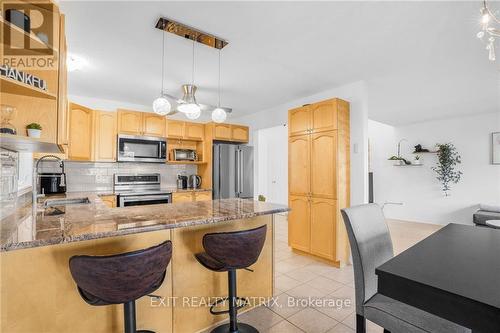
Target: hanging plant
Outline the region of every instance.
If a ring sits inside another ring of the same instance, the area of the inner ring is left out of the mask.
[[[451,143],[447,143],[445,144],[437,144],[436,146],[438,150],[437,153],[438,160],[436,166],[431,169],[437,173],[437,180],[441,182],[443,191],[445,196],[449,196],[450,186],[451,183],[457,183],[461,180],[462,172],[458,170],[456,170],[456,166],[461,163],[461,157],[458,153],[455,146]]]

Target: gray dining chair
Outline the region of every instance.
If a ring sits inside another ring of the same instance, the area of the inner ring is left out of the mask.
[[[377,293],[377,277],[375,273],[376,268],[393,257],[393,246],[389,231],[381,208],[375,204],[365,204],[341,210],[348,235],[352,254],[354,273],[356,309],[356,333],[366,333],[366,318],[384,328],[384,332],[401,333],[414,333],[431,332],[448,333],[471,332],[470,330],[451,322],[414,307]]]

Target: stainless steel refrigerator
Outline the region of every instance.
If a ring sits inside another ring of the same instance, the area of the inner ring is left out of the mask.
[[[213,144],[213,199],[238,198],[253,198],[254,194],[253,165],[254,161],[253,154],[253,147],[249,146],[221,143]]]

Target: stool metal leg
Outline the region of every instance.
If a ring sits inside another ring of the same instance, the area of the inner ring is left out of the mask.
[[[229,300],[229,305],[230,327],[230,332],[238,332],[237,317],[237,312],[236,305],[237,307],[236,301],[237,303],[236,292],[236,270],[229,270],[228,273],[228,278]]]
[[[136,316],[135,305],[135,301],[129,301],[131,302],[124,303],[124,321],[125,333],[136,333]]]

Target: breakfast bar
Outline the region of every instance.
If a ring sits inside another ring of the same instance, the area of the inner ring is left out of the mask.
[[[100,306],[90,306],[81,299],[68,267],[69,258],[75,255],[105,255],[127,252],[146,248],[171,239],[173,247],[173,254],[163,285],[153,294],[160,297],[143,297],[137,301],[137,328],[163,332],[199,332],[225,320],[227,316],[215,316],[210,314],[209,305],[215,298],[227,296],[227,275],[207,270],[196,261],[194,254],[202,251],[202,238],[206,233],[243,230],[267,225],[266,240],[258,261],[251,268],[253,272],[242,270],[238,272],[238,294],[253,299],[271,297],[273,293],[273,256],[274,214],[287,211],[286,207],[245,199],[229,199],[156,205],[110,208],[105,205],[97,193],[67,193],[59,202],[39,203],[33,211],[31,205],[18,209],[16,213],[1,221],[0,273],[1,277],[1,332],[122,332],[123,309],[120,305]]]

